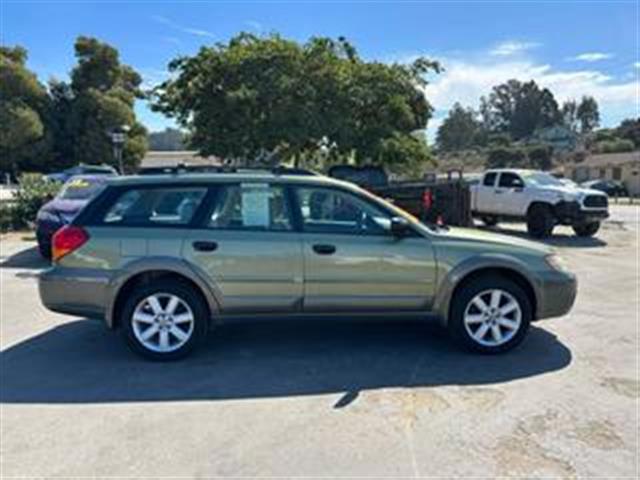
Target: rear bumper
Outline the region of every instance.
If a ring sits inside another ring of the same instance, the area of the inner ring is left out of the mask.
[[[547,318],[563,316],[570,311],[575,301],[577,294],[577,280],[574,274],[567,272],[552,271],[544,274],[539,285],[539,293],[538,306],[536,316],[536,320]]]
[[[40,297],[43,304],[49,310],[60,313],[95,318],[105,318],[108,288],[111,276],[102,270],[97,270],[66,268],[54,266],[40,274],[38,283]]]

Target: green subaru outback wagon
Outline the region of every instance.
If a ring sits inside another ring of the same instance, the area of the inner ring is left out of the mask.
[[[438,319],[462,346],[482,353],[505,352],[522,342],[532,321],[567,314],[576,296],[576,279],[547,247],[515,238],[468,229],[433,227],[422,223],[387,202],[355,186],[321,176],[250,172],[244,173],[182,174],[123,177],[110,180],[104,190],[68,225],[54,235],[52,249],[53,266],[39,276],[39,290],[44,306],[54,311],[74,315],[103,318],[109,328],[119,330],[132,350],[152,359],[177,359],[190,353],[217,325],[240,318],[299,318],[301,322],[314,317],[372,317]]]

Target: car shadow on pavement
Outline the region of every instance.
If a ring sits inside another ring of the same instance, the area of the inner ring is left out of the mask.
[[[49,261],[45,259],[40,255],[37,247],[31,247],[6,257],[0,257],[0,268],[11,269],[42,269],[46,268],[50,265]]]
[[[98,321],[81,320],[70,322],[11,346],[0,352],[0,403],[74,403],[160,401],[185,401],[280,397],[317,394],[343,393],[335,408],[347,406],[364,390],[392,387],[414,388],[447,385],[482,385],[521,379],[560,370],[571,363],[571,351],[551,333],[534,326],[525,342],[513,352],[496,356],[476,355],[460,351],[450,342],[443,329],[434,324],[403,322],[279,322],[229,325],[219,328],[194,355],[180,362],[158,363],[146,361],[130,353],[117,334],[108,330]]]
[[[476,227],[485,231],[516,237],[535,242],[540,242],[552,247],[575,248],[586,248],[603,247],[607,245],[607,242],[597,237],[580,237],[575,235],[560,233],[554,233],[549,237],[537,239],[530,236],[525,232],[508,228],[494,227],[483,227]]]

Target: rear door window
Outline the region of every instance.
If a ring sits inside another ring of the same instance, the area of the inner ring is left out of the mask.
[[[203,200],[207,191],[206,187],[178,187],[158,188],[142,187],[127,190],[117,197],[102,219],[102,223],[108,225],[139,226],[184,226],[190,223],[196,211]]]
[[[483,181],[483,185],[486,186],[493,187],[495,184],[497,173],[487,173],[484,177]]]
[[[291,210],[285,190],[282,186],[265,183],[248,182],[248,183],[226,185],[218,187],[215,204],[208,218],[208,228],[216,229],[235,230],[281,231],[289,231],[293,229],[293,224],[291,216]]]
[[[503,172],[500,176],[499,183],[499,187],[508,188],[523,188],[524,184],[523,180],[516,174],[509,172]]]

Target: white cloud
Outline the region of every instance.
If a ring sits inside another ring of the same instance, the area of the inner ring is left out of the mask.
[[[165,17],[158,15],[154,15],[150,18],[156,22],[167,26],[175,30],[185,33],[201,37],[216,38],[214,34],[207,30],[196,28],[189,26],[185,26],[177,23]]]
[[[615,55],[609,53],[599,52],[587,52],[575,56],[568,59],[574,61],[595,62],[611,58]]]
[[[265,31],[265,29],[263,24],[257,21],[253,20],[249,20],[245,22],[245,26],[246,25],[258,33],[261,34]]]
[[[639,69],[640,69],[640,62],[634,62],[633,65],[634,68]]]
[[[516,55],[521,54],[529,50],[539,47],[541,43],[533,42],[526,42],[510,40],[509,41],[505,41],[498,44],[488,52],[491,56],[512,56]]]
[[[142,87],[145,89],[151,89],[157,86],[161,83],[170,78],[170,74],[167,70],[155,68],[139,68],[138,70],[142,77]]]
[[[428,134],[431,139],[438,124],[455,102],[459,102],[464,106],[478,107],[480,97],[491,92],[492,87],[512,79],[523,81],[535,80],[540,86],[549,88],[559,103],[569,99],[579,99],[584,95],[593,96],[599,103],[603,124],[607,126],[615,124],[623,118],[635,115],[637,99],[637,85],[634,79],[619,80],[597,70],[585,69],[557,69],[548,65],[529,60],[506,59],[489,62],[485,60],[453,59],[442,58],[441,61],[445,68],[444,72],[433,77],[430,84],[425,87],[426,97],[435,109],[434,119],[429,122]]]

